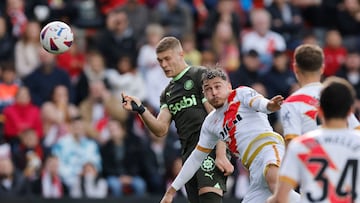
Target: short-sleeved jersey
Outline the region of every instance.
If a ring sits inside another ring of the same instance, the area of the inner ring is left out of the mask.
[[[280,120],[283,126],[284,134],[285,139],[291,139],[295,137],[316,129],[320,126],[320,122],[317,116],[317,110],[319,103],[320,92],[323,86],[320,82],[307,84],[295,92],[286,99],[282,105],[280,112]],[[353,129],[359,127],[359,122],[354,115],[350,115],[348,119],[349,128]]]
[[[227,102],[224,106],[213,111],[207,116],[203,124],[198,145],[205,148],[213,148],[219,139],[226,141],[229,148],[233,154],[241,158],[243,163],[246,167],[250,166],[251,162],[259,151],[265,146],[271,144],[279,143],[283,144],[283,140],[281,136],[273,132],[273,130],[268,120],[267,113],[271,113],[267,109],[267,104],[269,100],[257,93],[254,89],[247,87],[239,87],[231,92],[228,98]]]
[[[161,108],[168,108],[172,116],[172,119],[175,123],[181,144],[183,156],[187,157],[195,147],[199,139],[201,126],[207,114],[207,112],[202,102],[206,101],[202,91],[201,78],[206,68],[198,67],[188,67],[172,80],[162,93],[160,100]]]
[[[308,202],[330,203],[334,202],[339,203],[360,202],[360,136],[360,131],[349,129],[320,129],[309,132],[303,136],[296,138],[290,142],[286,154],[279,171],[280,180],[289,183],[294,186],[300,184],[302,195],[301,203]],[[356,194],[357,198],[354,202],[350,198]]]

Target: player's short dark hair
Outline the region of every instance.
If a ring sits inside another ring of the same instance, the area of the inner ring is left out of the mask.
[[[325,80],[323,89],[320,94],[320,106],[323,110],[325,119],[340,118],[346,118],[350,110],[353,105],[355,100],[356,94],[354,89],[350,83],[344,79],[336,77],[330,77]]]
[[[180,41],[177,38],[173,37],[164,37],[164,38],[160,40],[156,47],[156,53],[160,53],[168,50],[175,49],[182,49]]]
[[[220,68],[216,67],[212,68],[207,68],[205,72],[202,74],[202,78],[201,80],[202,84],[206,81],[218,77],[224,80],[225,81],[227,81],[227,76],[225,72]]]
[[[296,65],[300,70],[308,72],[316,72],[316,71],[320,70],[323,65],[324,61],[324,54],[322,49],[317,45],[308,44],[305,44],[301,45],[295,49],[294,58]]]

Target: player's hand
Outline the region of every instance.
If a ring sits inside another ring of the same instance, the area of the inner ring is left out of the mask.
[[[274,112],[280,110],[282,104],[284,99],[281,95],[276,95],[278,96],[275,96],[271,99],[267,105],[267,109],[272,112]]]
[[[163,197],[161,201],[159,202],[162,203],[171,203],[173,200],[175,193],[176,195],[176,190],[174,188],[170,187],[166,192]]]
[[[123,108],[129,111],[133,111],[133,109],[131,103],[133,100],[139,107],[141,104],[141,102],[138,98],[127,95],[123,93],[121,93],[122,99],[122,104]]]
[[[220,169],[219,170],[223,172],[225,176],[228,176],[232,174],[234,170],[234,166],[231,163],[227,158],[226,156],[217,156],[215,160],[215,162],[216,166]]]

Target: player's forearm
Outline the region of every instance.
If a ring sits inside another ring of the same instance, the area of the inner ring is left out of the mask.
[[[217,145],[216,146],[216,157],[226,157],[226,151],[227,147],[225,142],[221,141],[218,141]]]
[[[160,137],[164,136],[167,134],[169,126],[165,123],[158,120],[150,111],[146,110],[145,111],[141,116],[142,119],[144,123],[155,136]]]
[[[202,162],[206,157],[209,154],[195,149],[189,157],[185,162],[182,168],[174,181],[171,186],[177,191],[178,190],[193,177],[193,176],[200,167]]]

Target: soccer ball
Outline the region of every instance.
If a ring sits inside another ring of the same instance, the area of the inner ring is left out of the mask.
[[[44,49],[49,52],[53,54],[58,54],[66,52],[71,47],[73,40],[73,33],[71,29],[66,23],[59,21],[53,21],[44,26],[40,33],[40,41]]]

